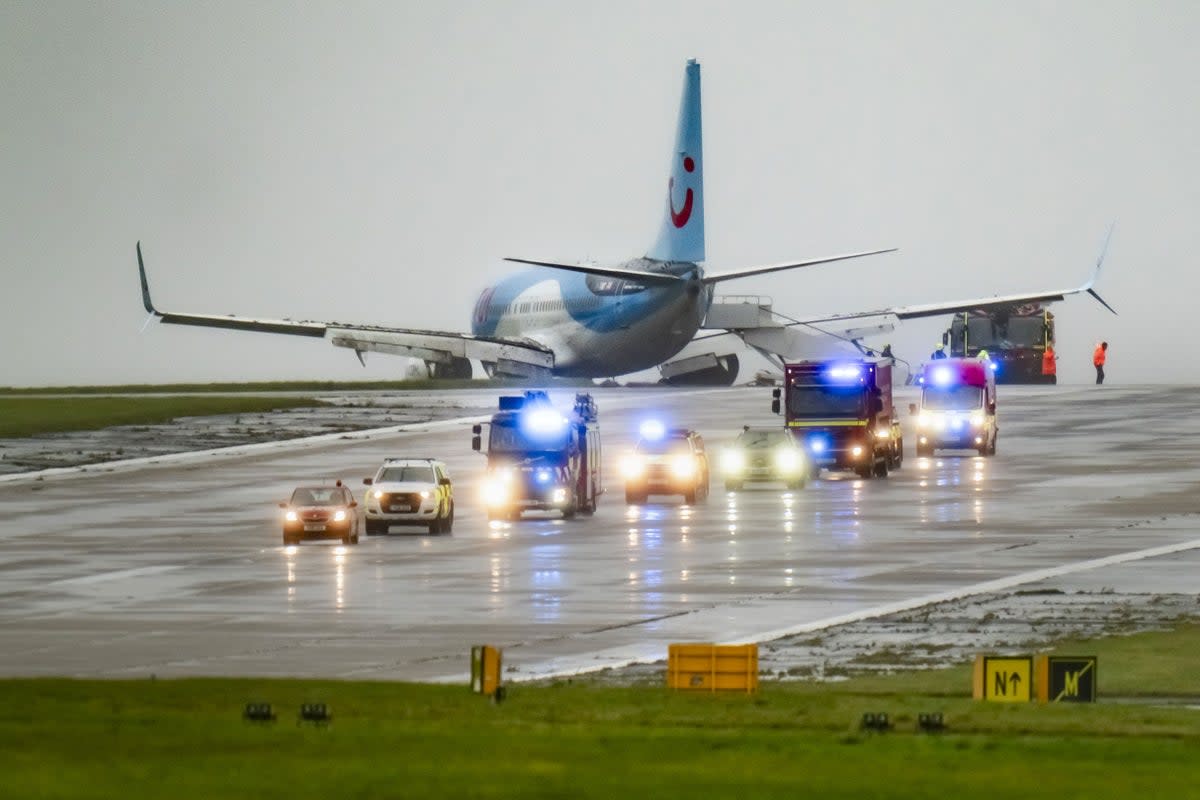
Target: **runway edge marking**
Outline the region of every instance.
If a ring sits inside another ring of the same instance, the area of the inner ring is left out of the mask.
[[[743,639],[730,644],[764,643],[787,637],[880,617],[977,595],[1000,591],[1016,586],[1056,577],[1200,548],[1200,538],[1189,541],[1139,550],[1031,571],[906,600],[876,606],[845,614],[765,632],[754,637],[753,641]],[[509,674],[505,680],[517,682],[566,677],[660,661],[665,659],[665,649],[658,642],[597,651],[568,658],[560,658],[519,668],[521,674]],[[463,674],[442,676],[432,682],[446,683],[464,680]]]

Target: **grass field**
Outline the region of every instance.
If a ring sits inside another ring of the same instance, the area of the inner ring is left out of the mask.
[[[0,681],[0,793],[13,798],[175,797],[180,798],[474,797],[595,798],[621,797],[1012,798],[1179,798],[1200,796],[1200,711],[1153,702],[1155,697],[1198,696],[1195,653],[1200,652],[1200,627],[1187,624],[1176,631],[1064,644],[1058,652],[1099,656],[1100,696],[1139,696],[1143,701],[1046,706],[980,703],[970,700],[968,672],[960,668],[832,683],[766,683],[757,695],[683,695],[656,687],[608,687],[586,680],[511,687],[506,701],[497,705],[458,686],[280,680]],[[334,716],[326,727],[296,721],[302,702],[326,702]],[[248,701],[272,702],[279,718],[273,723],[244,723],[240,713]],[[888,733],[863,733],[857,725],[866,711],[887,711],[896,726]],[[949,730],[939,734],[916,733],[915,718],[922,711],[943,711]]]
[[[99,396],[69,397],[30,397],[0,396],[0,438],[26,437],[44,433],[99,429],[116,425],[146,425],[166,422],[178,417],[260,412],[276,409],[320,406],[323,402],[305,397],[212,396],[149,397],[121,397]]]
[[[594,385],[590,379],[572,379],[554,378],[535,383],[522,379],[493,378],[488,380],[454,379],[421,379],[397,381],[366,381],[346,382],[324,381],[269,381],[234,383],[133,384],[102,386],[16,387],[0,387],[0,396],[54,395],[58,394],[85,395],[180,393],[330,392],[339,391],[371,391],[436,390],[470,388],[525,387],[536,388],[551,387],[590,387]]]

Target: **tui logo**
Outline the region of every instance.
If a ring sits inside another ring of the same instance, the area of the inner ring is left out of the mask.
[[[689,220],[692,212],[694,199],[693,191],[690,187],[686,191],[683,207],[680,211],[676,211],[673,198],[674,176],[669,179],[669,188],[668,197],[672,222],[676,228],[683,228]],[[685,155],[683,159],[683,166],[686,172],[691,173],[695,168],[695,162],[691,157]]]

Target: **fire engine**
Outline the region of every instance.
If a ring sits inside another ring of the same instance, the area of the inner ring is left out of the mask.
[[[861,477],[886,477],[890,470],[900,468],[903,458],[903,439],[892,396],[893,360],[878,359],[805,361],[785,364],[783,388],[773,390],[772,412],[780,413],[782,396],[786,427],[802,444],[809,457],[811,473],[814,478],[820,468],[853,470]]]
[[[597,407],[589,394],[577,394],[572,408],[566,414],[556,408],[544,391],[526,391],[523,395],[499,397],[499,411],[490,419],[487,449],[487,477],[483,494],[490,519],[518,519],[524,511],[549,510],[561,512],[563,518],[570,519],[578,513],[589,515],[595,511],[602,488]],[[481,452],[482,425],[474,425],[472,448]]]

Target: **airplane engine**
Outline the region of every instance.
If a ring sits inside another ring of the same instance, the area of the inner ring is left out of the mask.
[[[732,354],[717,356],[711,354],[681,360],[663,365],[661,369],[663,376],[660,382],[675,386],[730,386],[736,381],[740,367],[738,355]]]

